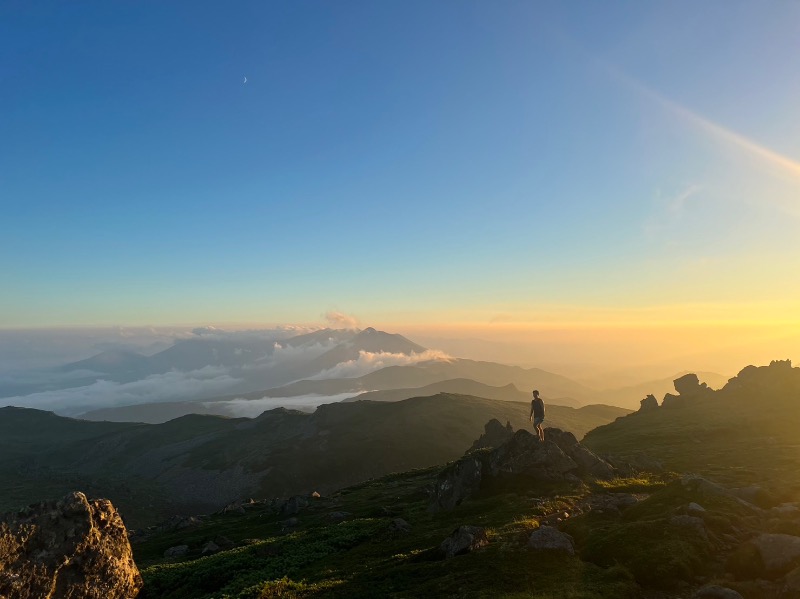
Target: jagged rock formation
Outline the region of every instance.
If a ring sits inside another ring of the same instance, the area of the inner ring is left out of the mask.
[[[545,442],[541,442],[526,430],[519,430],[505,443],[490,451],[484,450],[469,453],[442,471],[432,492],[429,511],[450,510],[476,492],[486,480],[500,477],[519,476],[537,480],[564,480],[577,477],[612,478],[616,472],[611,465],[580,444],[571,433],[548,427],[545,431]]]
[[[713,396],[714,390],[707,387],[706,383],[700,383],[696,374],[691,373],[674,380],[674,387],[679,395],[666,394],[662,402],[662,407],[669,408],[678,407],[693,399]]]
[[[659,407],[658,401],[654,395],[648,394],[645,398],[641,400],[639,412],[643,412],[648,411],[655,409]]]
[[[485,432],[480,438],[473,443],[471,450],[486,448],[494,448],[503,444],[509,440],[513,434],[513,429],[509,421],[504,427],[498,419],[491,419],[485,426]]]
[[[88,500],[84,494],[76,492],[66,496],[62,499],[31,506],[17,513],[4,515],[0,520],[0,597],[19,599],[123,599],[136,597],[142,586],[142,580],[133,559],[125,527],[117,511],[109,501],[104,499]]]

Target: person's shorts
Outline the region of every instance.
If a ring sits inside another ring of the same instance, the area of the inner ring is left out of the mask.
[[[541,425],[543,423],[544,419],[543,417],[536,417],[535,419],[534,417],[533,423],[534,427]]]

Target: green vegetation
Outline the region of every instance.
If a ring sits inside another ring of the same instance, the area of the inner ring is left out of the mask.
[[[285,517],[274,514],[260,504],[248,509],[246,515],[217,515],[197,529],[158,535],[134,547],[136,560],[143,568],[146,598],[254,598],[278,596],[297,597],[393,597],[424,596],[513,597],[593,599],[636,597],[638,587],[630,574],[621,567],[601,567],[564,554],[535,553],[526,547],[527,536],[545,516],[572,509],[587,490],[566,485],[533,485],[529,482],[486,491],[449,513],[428,514],[425,487],[433,483],[438,467],[385,477],[349,488],[329,498],[319,499],[298,514],[298,527],[284,530]],[[436,551],[440,543],[461,523],[486,527],[491,543],[487,548],[443,562]],[[196,558],[203,544],[221,533],[243,546],[208,557]],[[193,550],[185,561],[171,562],[161,557],[167,547],[187,543]],[[390,524],[398,516],[412,525],[409,533],[393,531]],[[353,514],[346,522],[334,523],[329,515],[338,510]]]

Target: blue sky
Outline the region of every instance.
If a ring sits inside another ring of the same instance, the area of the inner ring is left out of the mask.
[[[307,322],[334,308],[371,323],[458,323],[611,320],[658,313],[661,320],[727,313],[729,318],[796,320],[800,286],[790,274],[800,267],[800,79],[796,58],[800,36],[800,5],[795,3],[691,2],[636,3],[406,2],[80,2],[5,2],[0,8],[0,264],[0,327],[83,325]]]

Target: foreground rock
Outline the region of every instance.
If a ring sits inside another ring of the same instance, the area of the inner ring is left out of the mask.
[[[470,552],[482,547],[487,546],[489,542],[484,528],[480,527],[466,525],[462,525],[457,529],[446,539],[440,544],[440,551],[446,559]]]
[[[556,528],[548,526],[541,526],[531,533],[528,542],[528,547],[535,550],[542,551],[559,551],[574,555],[574,542],[572,537],[565,533],[560,532]]]
[[[575,480],[579,477],[595,478],[612,478],[616,470],[607,462],[579,443],[571,433],[548,427],[545,431],[546,442],[542,442],[526,430],[518,430],[503,444],[490,451],[486,450],[470,453],[441,471],[431,495],[429,510],[433,512],[452,509],[468,497],[476,493],[487,480],[505,477],[521,477],[537,480],[551,481],[560,480]]]
[[[47,502],[32,506],[18,513],[0,516],[0,597],[19,599],[125,599],[135,597],[142,586],[142,580],[133,559],[125,527],[117,511],[108,500],[89,500],[81,493],[72,493],[58,501]]]

